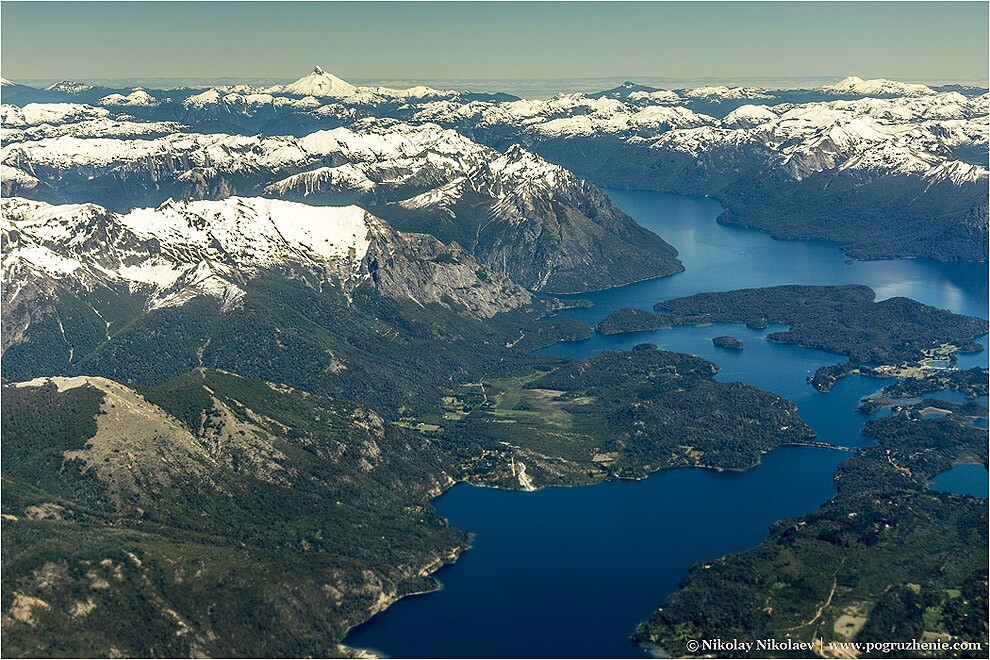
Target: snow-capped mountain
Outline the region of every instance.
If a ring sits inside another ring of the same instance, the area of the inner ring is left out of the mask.
[[[937,93],[926,85],[900,82],[883,79],[875,79],[865,80],[856,76],[850,76],[834,84],[824,86],[820,89],[826,92],[845,95],[859,95],[871,97],[892,96],[929,96]]]
[[[141,88],[136,88],[130,93],[126,95],[116,93],[105,96],[98,101],[99,105],[104,106],[128,106],[151,107],[159,105],[158,100],[153,96]]]
[[[128,115],[115,113],[109,109],[82,104],[68,103],[53,104],[29,104],[22,107],[11,105],[0,105],[0,134],[3,144],[34,142],[48,138],[68,137],[83,138],[112,137],[161,136],[172,134],[182,130],[182,126],[176,122],[162,121],[140,121]],[[15,175],[11,170],[11,175],[16,177],[24,175]]]
[[[317,66],[312,72],[290,84],[265,87],[255,87],[247,85],[236,85],[211,88],[189,96],[182,102],[186,109],[208,110],[213,106],[245,104],[251,106],[262,106],[269,105],[290,107],[300,110],[315,110],[321,106],[330,106],[342,102],[354,105],[366,105],[371,106],[442,99],[457,96],[457,92],[433,89],[425,86],[416,86],[406,89],[395,89],[384,87],[361,87],[353,85]]]
[[[20,107],[13,105],[0,105],[0,120],[4,128],[21,128],[46,124],[52,125],[73,123],[89,119],[102,119],[109,118],[111,113],[107,110],[83,104],[67,103],[41,104],[33,103]]]
[[[64,80],[57,83],[55,83],[45,88],[46,91],[58,92],[68,94],[79,94],[93,89],[95,87],[89,84],[72,81]]]
[[[722,120],[677,106],[629,104],[613,98],[570,95],[543,101],[525,101],[497,104],[477,102],[463,105],[448,101],[425,104],[413,118],[468,129],[476,127],[499,128],[534,139],[616,137],[636,143],[650,142],[657,148],[682,152],[713,151],[728,145],[751,144],[765,157],[765,162],[796,178],[818,171],[854,171],[923,176],[954,161],[953,145],[945,138],[965,124],[970,148],[986,145],[987,97],[968,98],[954,92],[938,94],[891,97],[771,105],[751,103],[734,108]],[[755,91],[724,88],[698,88],[684,94],[698,98],[721,94],[727,98],[771,98]],[[953,167],[966,173],[960,181],[978,181],[987,176],[986,167],[975,162]],[[806,167],[793,157],[795,153],[807,154]],[[703,132],[701,126],[722,129]],[[887,91],[887,87],[872,86],[868,88]],[[709,136],[712,143],[698,143]]]
[[[477,208],[493,215],[502,227],[511,227],[509,207],[524,208],[519,217],[542,222],[555,213],[552,201],[567,198],[581,209],[588,204],[562,192],[581,190],[575,179],[562,176],[523,205],[514,204],[528,184],[525,173],[497,184],[491,165],[514,144],[524,147],[512,155],[523,163],[525,151],[601,184],[727,196],[727,188],[780,180],[837,190],[866,183],[876,189],[907,186],[916,192],[895,194],[922,219],[921,205],[908,201],[935,192],[948,203],[932,203],[932,208],[975,208],[979,187],[987,185],[988,98],[964,87],[950,92],[879,79],[865,81],[855,77],[815,90],[778,90],[717,86],[670,91],[627,83],[598,94],[561,94],[549,99],[501,98],[417,87],[406,90],[354,86],[319,68],[292,84],[270,87],[239,85],[164,93],[137,89],[101,93],[88,103],[33,104],[3,107],[3,193],[53,201],[96,202],[119,211],[162,203],[166,199],[266,195],[310,203],[375,205],[388,220],[460,242],[479,255]],[[506,272],[528,286],[543,286],[551,258],[544,252],[544,266],[526,274]],[[432,214],[432,224],[413,219]],[[798,187],[785,194],[803,196]]]
[[[743,105],[733,110],[722,120],[722,124],[728,128],[734,129],[745,128],[752,128],[776,120],[780,115],[768,106],[760,105]]]
[[[703,86],[687,90],[683,93],[683,97],[690,98],[720,101],[730,99],[746,99],[750,100],[761,99],[773,99],[773,95],[764,90],[754,88],[738,87],[716,86]]]
[[[315,284],[329,281],[347,293],[364,284],[383,294],[428,304],[454,301],[473,314],[488,316],[529,302],[531,296],[515,284],[491,275],[483,284],[476,276],[479,266],[458,247],[447,247],[431,237],[401,234],[359,207],[315,207],[281,200],[233,197],[220,201],[168,202],[156,208],[140,208],[121,215],[93,204],[55,205],[16,198],[3,200],[4,281],[13,284],[5,289],[4,306],[13,309],[22,291],[13,283],[53,282],[76,293],[104,288],[137,295],[147,309],[180,305],[202,294],[219,299],[228,309],[237,306],[249,281],[262,273],[300,268]]]
[[[515,98],[504,94],[478,94],[436,89],[421,85],[400,89],[379,86],[373,87],[353,85],[317,66],[311,73],[290,84],[260,87],[241,84],[216,87],[186,95],[181,104],[184,109],[199,116],[214,116],[232,113],[248,116],[279,110],[306,113],[321,119],[344,119],[352,121],[369,112],[384,109],[389,112],[401,107],[446,99],[460,99],[465,102],[476,99]]]
[[[355,93],[357,88],[353,85],[324,70],[320,66],[315,66],[313,71],[309,74],[288,85],[273,87],[268,91],[273,92],[280,92],[299,96],[326,97],[346,97]]]
[[[54,201],[78,194],[77,201],[96,201],[122,212],[135,205],[157,205],[169,197],[179,199],[261,194],[312,204],[362,204],[401,228],[432,235],[446,243],[457,241],[494,272],[532,288],[561,293],[599,288],[678,271],[674,250],[656,236],[640,229],[599,191],[561,167],[519,148],[503,154],[440,126],[368,118],[340,128],[312,132],[302,137],[180,133],[137,139],[57,137],[5,145],[0,152],[8,172],[3,191]],[[127,205],[119,204],[122,189],[127,191]]]

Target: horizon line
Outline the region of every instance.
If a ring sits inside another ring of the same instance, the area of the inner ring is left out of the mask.
[[[542,83],[551,82],[617,81],[621,82],[652,81],[663,81],[673,83],[688,83],[695,82],[718,83],[729,86],[735,83],[747,82],[755,87],[761,87],[761,83],[813,82],[840,81],[853,75],[760,76],[747,75],[743,76],[721,75],[698,76],[638,75],[625,73],[616,75],[528,77],[410,77],[388,76],[356,76],[342,79],[362,84],[381,84],[389,82],[414,83],[445,82],[483,83],[504,82],[515,83],[538,82]],[[2,75],[4,79],[27,86],[51,84],[68,81],[86,84],[117,83],[190,82],[209,86],[214,84],[238,82],[245,84],[256,83],[276,84],[293,82],[297,78],[277,76],[131,76],[109,77],[43,77],[18,78]],[[990,83],[990,79],[975,80],[971,79],[916,77],[891,77],[886,79],[898,82],[934,85],[957,85],[987,88]]]

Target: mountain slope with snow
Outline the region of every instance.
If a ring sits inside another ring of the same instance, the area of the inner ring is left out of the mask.
[[[4,278],[12,284],[35,275],[44,280],[57,280],[75,290],[118,289],[141,295],[146,309],[183,304],[197,295],[215,296],[227,306],[236,306],[243,295],[243,285],[263,272],[301,267],[315,280],[336,283],[346,293],[371,280],[375,270],[374,287],[386,295],[397,295],[424,303],[453,300],[473,313],[486,316],[529,302],[529,295],[509,282],[490,277],[491,293],[476,301],[456,290],[480,284],[461,270],[477,268],[466,255],[418,273],[401,291],[394,288],[404,275],[390,271],[391,266],[406,272],[424,249],[430,259],[452,251],[433,239],[401,235],[359,207],[316,207],[274,199],[233,197],[220,201],[168,202],[156,208],[141,208],[122,215],[91,204],[54,206],[17,198],[3,200]],[[16,287],[7,289],[6,306],[18,297]],[[454,284],[444,291],[445,275]]]
[[[460,104],[449,101],[423,104],[413,117],[449,126],[491,144],[526,143],[528,148],[600,185],[718,196],[728,208],[722,219],[764,229],[782,237],[818,237],[840,242],[851,255],[866,257],[927,256],[942,260],[986,260],[988,167],[988,95],[975,96],[880,80],[849,79],[829,90],[747,92],[728,88],[701,88],[677,92],[685,106],[671,105],[671,96],[633,88],[631,84],[600,96],[567,95],[544,101]],[[699,100],[710,110],[731,101],[724,116],[703,114],[687,107]]]
[[[290,84],[271,88],[272,92],[281,92],[300,96],[327,97],[345,97],[354,93],[357,88],[334,75],[325,71],[317,65],[311,73]]]
[[[598,184],[720,196],[734,217],[756,215],[741,202],[747,184],[787,199],[821,199],[815,212],[827,216],[834,192],[867,184],[892,215],[912,218],[904,227],[923,224],[924,217],[957,233],[981,235],[981,196],[988,183],[988,98],[967,88],[943,88],[854,77],[814,90],[778,90],[717,86],[670,91],[628,83],[599,94],[561,94],[549,99],[505,99],[420,88],[405,91],[353,86],[319,68],[293,84],[263,88],[241,85],[147,95],[162,101],[156,106],[133,90],[96,97],[105,107],[76,103],[3,106],[3,193],[53,201],[95,202],[119,210],[162,203],[165,199],[268,195],[310,203],[383,205],[389,220],[459,242],[480,256],[481,204],[501,223],[512,226],[509,198],[530,186],[520,175],[501,188],[484,179],[494,174],[485,167],[515,144]],[[877,244],[855,254],[946,257],[954,248],[934,244],[919,231],[896,249]],[[556,214],[546,186],[521,216],[531,220]],[[532,288],[544,285],[551,258],[544,252],[541,267],[510,274]],[[820,226],[821,236],[847,243],[848,226],[833,218]],[[802,221],[770,209],[773,231]],[[845,213],[863,217],[877,214],[876,206],[851,202]],[[973,258],[983,247],[966,243],[958,258]],[[621,276],[582,282],[589,287],[621,282]],[[577,190],[570,178],[556,179],[562,189]],[[432,213],[431,227],[412,217]],[[494,258],[515,267],[504,255]]]
[[[865,80],[856,76],[850,76],[834,84],[824,86],[820,89],[830,93],[859,95],[872,97],[887,96],[924,96],[937,94],[930,87],[920,84],[905,83],[883,79],[877,79]]]
[[[619,211],[602,192],[562,168],[519,148],[501,154],[456,132],[430,124],[411,124],[388,119],[364,119],[344,127],[313,132],[301,137],[178,133],[146,139],[88,139],[66,136],[5,145],[0,151],[3,165],[21,175],[4,178],[4,193],[48,200],[94,201],[123,212],[135,205],[159,205],[166,199],[224,198],[231,195],[264,195],[313,204],[379,206],[377,212],[401,229],[431,235],[446,243],[457,242],[494,272],[534,289],[562,293],[609,287],[679,271],[675,250]],[[439,213],[423,196],[444,197],[446,211]]]

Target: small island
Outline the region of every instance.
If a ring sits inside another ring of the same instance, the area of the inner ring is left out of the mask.
[[[620,309],[610,314],[597,324],[595,328],[599,333],[607,335],[654,330],[670,327],[670,321],[650,311],[630,307]]]
[[[719,336],[713,338],[712,341],[713,345],[717,347],[734,350],[741,350],[745,347],[743,342],[731,336]]]

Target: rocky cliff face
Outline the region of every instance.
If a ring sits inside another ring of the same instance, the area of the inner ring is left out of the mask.
[[[455,244],[449,246],[430,236],[419,234],[393,232],[388,237],[373,240],[361,266],[371,279],[370,285],[382,294],[399,300],[407,299],[422,304],[432,303],[453,304],[477,317],[488,318],[499,313],[529,305],[534,299],[527,290],[501,275],[493,273],[480,264],[467,252]]]
[[[171,202],[153,209],[136,209],[121,215],[92,204],[56,206],[17,198],[3,200],[5,305],[27,294],[22,286],[48,282],[81,295],[106,288],[135,296],[146,309],[180,305],[198,295],[214,296],[231,308],[243,295],[243,285],[261,272],[282,271],[309,280],[313,286],[332,283],[347,293],[369,281],[378,293],[421,303],[455,301],[478,316],[490,316],[531,302],[528,292],[504,278],[491,276],[457,245],[447,247],[432,237],[401,234],[379,219],[357,207],[314,207],[260,198],[233,197],[221,201]]]

